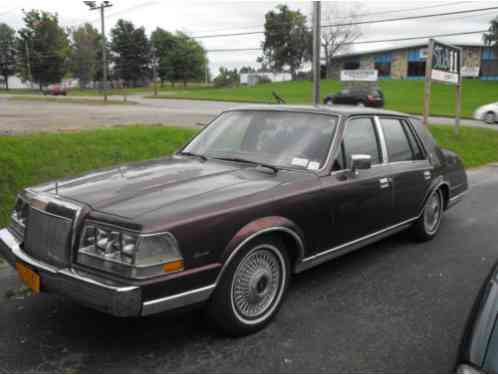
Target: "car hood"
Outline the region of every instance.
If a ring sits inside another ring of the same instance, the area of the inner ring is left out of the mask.
[[[219,203],[225,199],[231,199],[268,190],[282,183],[282,179],[269,170],[259,169],[245,165],[211,160],[204,162],[194,158],[175,156],[174,157],[127,165],[91,173],[75,178],[57,182],[57,188],[55,182],[36,187],[32,190],[39,192],[55,193],[59,196],[86,204],[94,210],[129,219],[137,219],[166,207],[171,215],[215,201]]]

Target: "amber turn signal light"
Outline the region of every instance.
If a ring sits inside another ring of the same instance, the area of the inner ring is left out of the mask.
[[[170,262],[163,265],[163,270],[166,272],[170,272],[179,271],[183,270],[184,266],[183,260],[179,260],[171,262]]]

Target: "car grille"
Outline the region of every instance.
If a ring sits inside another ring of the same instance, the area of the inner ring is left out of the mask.
[[[28,218],[25,233],[24,251],[36,259],[46,262],[57,267],[62,267],[70,265],[70,246],[72,223],[71,219],[48,213],[31,207]]]

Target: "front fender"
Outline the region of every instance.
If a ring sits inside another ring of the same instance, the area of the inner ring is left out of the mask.
[[[240,229],[230,241],[226,247],[222,255],[222,261],[225,262],[247,243],[251,240],[261,235],[278,232],[287,234],[295,240],[298,253],[296,255],[299,259],[304,257],[305,246],[303,232],[295,223],[288,219],[278,216],[271,216],[258,219],[246,225]]]

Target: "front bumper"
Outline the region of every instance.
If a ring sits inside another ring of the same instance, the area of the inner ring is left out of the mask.
[[[202,302],[208,299],[214,289],[214,284],[164,297],[144,301],[142,286],[122,285],[70,268],[59,269],[31,257],[22,250],[20,241],[7,229],[0,229],[0,255],[14,268],[18,261],[28,266],[40,276],[41,291],[58,294],[69,298],[81,304],[112,315],[122,317],[141,316],[153,314],[175,309]]]

